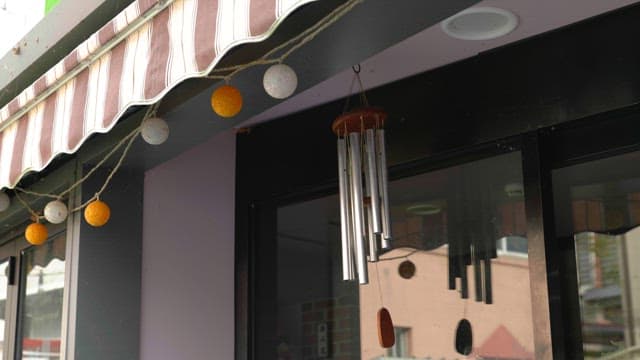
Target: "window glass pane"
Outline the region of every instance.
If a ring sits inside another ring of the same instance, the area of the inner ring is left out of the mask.
[[[395,345],[387,351],[387,356],[394,358],[406,358],[410,356],[409,343],[409,333],[410,329],[406,328],[394,327]]]
[[[626,154],[555,170],[552,174],[556,231],[557,237],[571,237],[582,232],[613,233],[622,233],[633,227],[640,225],[640,169],[637,165],[640,161],[640,151]]]
[[[628,245],[630,249],[640,248],[634,243],[638,243],[640,233],[636,232],[627,236],[605,235],[588,232],[575,235],[575,241],[582,323],[583,341],[585,358],[590,359],[600,358],[606,354],[618,352],[633,343],[636,331],[625,320],[628,315],[633,313],[633,302],[625,303],[624,298],[631,299],[635,297],[634,290],[640,289],[640,285],[632,279],[626,284],[619,269],[624,268],[630,254],[622,254],[620,250]],[[627,239],[631,240],[631,244],[627,243]]]
[[[21,337],[17,340],[20,347],[21,359],[31,359],[48,360],[59,359],[61,334],[63,293],[65,276],[65,233],[56,236],[43,245],[31,247],[23,251],[21,258],[21,273],[22,279],[21,292],[20,321]]]
[[[381,256],[382,261],[368,264],[369,284],[360,286],[355,282],[342,281],[339,214],[337,195],[283,207],[278,210],[277,269],[277,359],[355,359],[410,358],[429,359],[481,358],[534,359],[534,346],[528,257],[520,255],[527,252],[526,225],[519,152],[394,181],[389,185],[394,248]],[[376,321],[377,311],[383,306],[389,310],[394,323],[397,345],[386,350],[379,345]],[[473,332],[473,351],[469,358],[457,353],[454,346],[457,323],[464,318],[470,321]],[[498,251],[498,240],[506,237],[516,239],[505,247],[519,254]],[[399,266],[408,259],[416,267],[413,275]],[[466,290],[465,299],[461,298],[463,283]]]
[[[6,308],[8,289],[9,262],[7,258],[6,260],[0,262],[0,357],[4,356],[5,342],[5,333],[4,335],[6,316],[7,318]]]
[[[506,243],[506,251],[523,254],[527,254],[528,250],[528,242],[525,237],[513,236],[505,237]]]
[[[582,346],[585,359],[635,359],[640,357],[640,270],[639,261],[640,254],[640,206],[640,170],[636,165],[640,159],[640,152],[632,152],[621,155],[559,169],[553,172],[553,185],[556,234],[561,240],[572,239],[574,243],[577,281],[577,291],[580,305]]]

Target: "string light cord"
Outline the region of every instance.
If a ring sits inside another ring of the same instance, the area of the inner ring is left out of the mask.
[[[79,186],[90,177],[107,161],[129,140],[139,133],[139,128],[137,128],[127,135],[119,142],[106,154],[104,158],[99,161],[92,169],[80,179],[59,194],[41,193],[42,192],[31,191],[17,186],[13,189],[19,192],[34,196],[52,198],[52,199],[61,200],[72,191]]]
[[[18,186],[14,187],[15,192],[17,197],[21,193],[33,196],[49,198],[57,200],[61,200],[84,182],[96,172],[100,168],[123,146],[127,144],[125,149],[118,161],[116,166],[101,188],[98,194],[102,193],[119,167],[121,166],[135,138],[141,131],[142,122],[148,118],[157,116],[156,115],[161,102],[158,102],[148,107],[142,120],[141,124],[120,140],[116,145],[112,147],[110,151],[105,154],[105,156],[82,177],[60,193],[58,194],[45,193],[28,190]],[[84,205],[74,209],[76,211],[86,206]],[[26,206],[30,212],[34,212],[30,207]],[[26,204],[20,197],[19,199],[21,203]]]
[[[42,217],[28,205],[28,203],[20,196],[18,192],[15,193],[15,194],[20,203],[24,206],[31,215],[34,221],[38,222]]]
[[[95,200],[99,200],[100,196],[106,189],[108,185],[123,163],[134,141],[136,140],[137,136],[140,132],[140,127],[136,129],[126,137],[122,140],[128,140],[127,144],[122,153],[117,163],[111,170],[105,181],[102,186],[94,196],[79,206],[71,210],[72,213],[81,210],[87,206]]]
[[[320,33],[333,24],[349,12],[357,5],[365,0],[349,0],[335,9],[330,13],[315,24],[306,30],[296,36],[281,44],[266,53],[262,57],[244,64],[235,65],[212,70],[212,75],[204,77],[210,79],[223,80],[227,82],[238,73],[251,67],[262,65],[271,65],[281,63],[285,60],[294,52],[315,38]],[[292,46],[280,56],[275,58],[271,58],[275,54],[290,46]],[[214,75],[222,73],[227,75]]]
[[[60,193],[58,194],[45,193],[28,190],[17,186],[14,189],[15,196],[23,206],[34,218],[34,220],[39,220],[44,217],[40,215],[21,197],[20,193],[33,196],[53,199],[58,200],[62,200],[72,191],[82,184],[107,162],[114,154],[124,146],[124,149],[114,167],[112,168],[103,184],[96,194],[82,204],[70,210],[70,214],[83,209],[96,199],[99,199],[100,195],[104,192],[114,176],[124,162],[128,153],[136,138],[141,132],[143,122],[148,118],[156,116],[160,103],[156,103],[148,108],[140,125],[134,129],[120,140],[117,144],[110,149],[101,160],[92,167],[86,174]]]
[[[65,196],[79,186],[98,170],[105,162],[111,158],[113,154],[125,144],[127,144],[116,164],[112,169],[98,192],[91,198],[79,206],[70,210],[70,214],[83,209],[94,200],[98,199],[101,194],[105,191],[107,186],[123,163],[127,155],[129,150],[140,131],[140,126],[126,136],[108,152],[104,158],[99,162],[84,176],[58,195],[31,191],[18,187],[14,187],[16,197],[28,212],[37,219],[44,218],[29,206],[28,202],[23,199],[20,193],[40,197],[44,197],[58,200],[62,200]]]
[[[214,69],[206,78],[223,80],[228,83],[233,76],[246,69],[260,65],[269,65],[281,63],[296,51],[309,42],[313,40],[316,36],[339,20],[356,6],[366,0],[348,0],[310,27],[296,36],[273,48],[258,59],[242,64]],[[142,124],[141,124],[124,137],[106,153],[104,157],[83,176],[67,188],[58,194],[39,192],[26,189],[18,186],[14,187],[15,196],[28,212],[38,221],[43,217],[30,207],[28,202],[23,199],[20,193],[31,196],[58,200],[62,200],[95,173],[99,169],[118,151],[124,146],[122,153],[116,164],[111,170],[101,187],[92,198],[80,205],[70,210],[70,214],[83,209],[93,201],[99,199],[100,195],[104,192],[112,179],[122,165],[134,141],[141,132]],[[156,116],[160,103],[159,102],[148,107],[142,121]],[[284,50],[280,56],[273,57]],[[388,258],[383,260],[393,260]]]

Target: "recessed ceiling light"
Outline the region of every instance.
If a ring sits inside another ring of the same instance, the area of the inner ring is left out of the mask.
[[[441,24],[443,31],[454,38],[466,40],[485,40],[494,39],[506,35],[515,29],[518,24],[518,19],[516,15],[509,11],[503,9],[491,7],[473,7],[465,10],[443,21]]]

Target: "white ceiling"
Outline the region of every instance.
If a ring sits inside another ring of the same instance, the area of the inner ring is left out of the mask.
[[[454,39],[445,34],[437,24],[379,53],[363,62],[361,75],[366,88],[371,88],[471,57],[491,49],[552,30],[640,1],[635,0],[487,0],[479,3],[475,6],[488,6],[502,8],[513,12],[519,19],[519,24],[515,30],[506,36],[493,40],[471,41]],[[270,120],[346,96],[352,79],[352,70],[349,68],[336,75],[274,106],[242,123],[237,127],[244,127]]]

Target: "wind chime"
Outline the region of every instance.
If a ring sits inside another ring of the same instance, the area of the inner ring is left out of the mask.
[[[341,240],[343,280],[358,280],[360,284],[368,284],[367,262],[378,262],[379,250],[391,248],[391,232],[389,207],[384,125],[387,115],[382,109],[369,106],[359,75],[359,67],[354,69],[354,77],[351,89],[356,79],[359,83],[361,107],[348,111],[349,103],[348,99],[343,114],[336,118],[332,125],[332,130],[337,136],[341,229]]]

